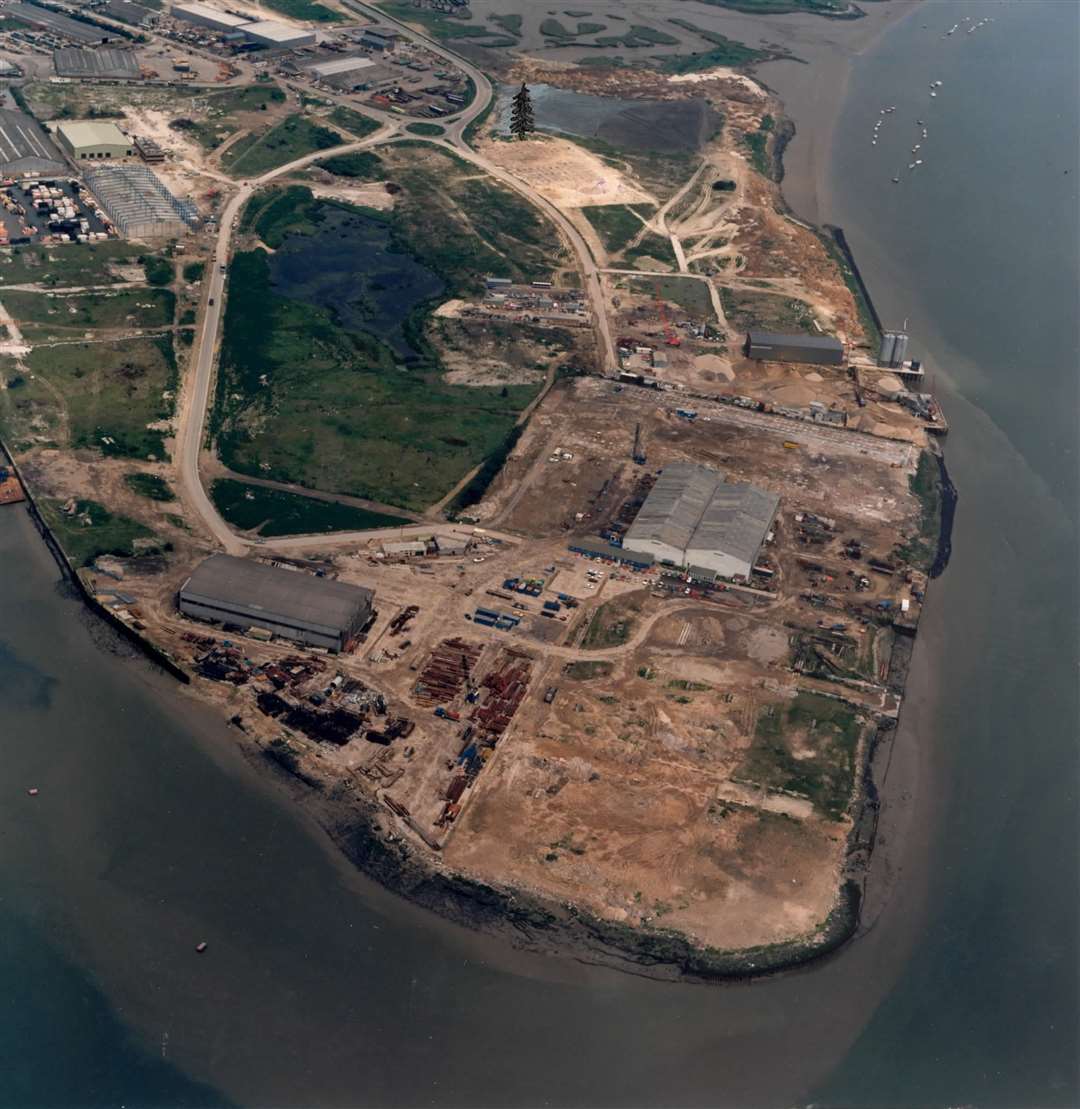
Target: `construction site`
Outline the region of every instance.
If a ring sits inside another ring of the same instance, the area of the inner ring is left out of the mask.
[[[419,490],[443,445],[466,449],[482,425],[471,412],[448,425],[403,388],[411,355],[386,360],[386,398],[335,396],[337,406],[380,408],[420,458],[403,489],[399,450],[383,495],[317,471],[290,475],[257,455],[213,458],[216,482],[248,483],[235,502],[250,512],[219,540],[169,488],[184,476],[155,450],[138,473],[105,452],[75,461],[44,445],[24,459],[52,527],[83,552],[77,575],[91,600],[217,707],[250,749],[311,790],[378,814],[373,832],[431,870],[647,935],[678,935],[699,951],[820,943],[865,867],[875,828],[865,769],[896,727],[913,640],[946,521],[936,439],[947,427],[899,328],[879,338],[826,239],[784,213],[766,176],[739,134],[772,133],[767,94],[747,78],[718,80],[712,94],[726,121],[677,180],[666,162],[605,159],[565,138],[503,143],[490,125],[475,155],[397,143],[347,162],[311,168],[293,151],[256,166],[300,167],[237,214],[241,248],[281,266],[311,226],[326,223],[315,198],[376,197],[385,219],[418,220],[417,178],[434,172],[455,209],[436,225],[460,236],[441,262],[461,275],[418,329],[438,361],[421,400],[447,387],[526,396],[477,458],[425,499]],[[247,49],[242,16],[191,3],[161,18],[164,37],[287,77],[370,98],[368,70],[412,61],[417,81],[432,60],[396,32],[344,27],[306,43]],[[220,167],[235,166],[297,117],[288,92],[241,91],[214,117],[160,102],[128,108],[128,124],[214,212],[229,191]],[[176,235],[201,225],[194,205],[135,160],[92,168],[85,177],[109,224],[128,236]],[[255,444],[289,403],[284,372],[268,363],[219,389],[227,401],[249,389],[256,417],[233,441]],[[334,454],[339,471],[362,454],[344,416],[325,420],[326,397],[266,439],[319,427],[324,439],[296,439],[295,455]],[[270,495],[304,503],[299,520],[336,510],[381,514],[366,525],[263,530]],[[105,494],[114,517],[135,526],[96,547],[88,540]],[[237,296],[234,271],[216,255],[202,296]],[[512,176],[517,193],[478,193],[483,167]],[[409,114],[429,114],[437,94],[387,100]],[[558,222],[531,221],[523,197],[554,204]],[[194,291],[207,274],[198,250],[184,276]],[[319,118],[349,131],[328,100]]]

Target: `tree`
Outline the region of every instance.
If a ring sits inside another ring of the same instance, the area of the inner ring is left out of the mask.
[[[510,124],[510,130],[513,135],[520,140],[524,140],[535,128],[533,107],[527,86],[523,82],[519,92],[514,96]]]

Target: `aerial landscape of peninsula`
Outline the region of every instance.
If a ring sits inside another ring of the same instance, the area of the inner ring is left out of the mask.
[[[332,952],[336,926],[316,922],[349,892],[341,923],[376,911],[405,931],[444,928],[480,960],[543,959],[516,973],[624,992],[631,978],[676,981],[696,1005],[730,1005],[727,981],[787,981],[786,971],[860,958],[938,817],[945,772],[926,790],[943,689],[927,653],[958,652],[970,635],[935,607],[970,492],[975,521],[987,491],[971,478],[970,402],[1007,428],[1002,400],[963,392],[964,354],[897,275],[910,271],[938,289],[933,262],[901,245],[949,157],[987,56],[1054,15],[1042,4],[819,0],[601,0],[568,10],[514,0],[0,0],[0,526],[8,543],[24,519],[63,582],[55,598],[105,667],[137,667],[139,690],[100,699],[130,711],[124,726],[88,725],[85,755],[147,813],[156,806],[100,735],[126,733],[148,705],[210,739],[172,741],[155,762],[153,790],[173,789],[187,828],[218,813],[307,891],[311,935]],[[77,956],[161,1072],[144,1086],[97,1084],[85,1099],[18,1086],[10,1104],[102,1104],[126,1096],[156,1104],[552,1103],[536,1091],[430,1093],[404,1082],[361,1094],[355,1086],[253,1085],[237,1050],[221,1074],[175,1026],[200,989],[158,1012],[130,977],[115,992],[87,934]],[[230,962],[231,940],[200,913],[249,881],[215,877],[165,930],[146,973],[199,977]],[[176,899],[152,874],[177,873],[166,848],[131,870],[120,842],[86,869],[119,892],[106,916]],[[57,756],[12,781],[8,802],[33,822],[77,819],[55,776]],[[0,632],[0,665],[19,711],[48,711],[58,693]],[[180,764],[204,744],[268,812],[246,822],[231,787],[189,785]],[[285,819],[334,857],[292,868],[278,826]],[[296,934],[273,898],[254,914],[280,942]],[[720,1094],[723,1104],[791,1104],[761,1089]],[[648,1103],[699,1103],[703,1092],[650,1091]],[[938,1104],[898,1088],[880,1104]],[[881,80],[861,76],[862,56],[880,57]],[[134,746],[167,734],[146,718]],[[237,980],[217,996],[257,997]],[[576,1085],[556,1101],[592,1103]],[[611,1104],[638,1102],[613,1085]]]

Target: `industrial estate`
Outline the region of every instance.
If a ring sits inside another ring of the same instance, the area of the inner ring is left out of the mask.
[[[939,444],[948,427],[904,330],[884,328],[839,230],[812,228],[787,212],[777,184],[786,131],[780,106],[752,72],[776,53],[666,15],[605,36],[604,13],[473,12],[465,2],[242,1],[22,0],[0,4],[0,510],[24,502],[90,606],[230,721],[231,734],[288,785],[357,864],[403,894],[477,927],[509,928],[518,943],[577,951],[658,974],[758,974],[826,953],[854,933],[876,826],[875,772],[889,754],[928,581],[945,565],[951,496]],[[536,131],[509,135],[509,96],[534,88]]]

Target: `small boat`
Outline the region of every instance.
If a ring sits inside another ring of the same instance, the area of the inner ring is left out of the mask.
[[[208,944],[205,940],[197,944],[195,948],[196,952],[200,954],[204,953],[208,949]]]
[[[929,95],[933,98],[937,96],[937,95],[936,91],[931,91]]]
[[[893,184],[894,183],[898,183],[900,182],[900,178],[898,176],[894,176],[892,179]]]
[[[916,167],[917,163],[913,162],[914,163],[909,164],[908,169],[912,170]]]
[[[921,147],[921,144],[917,144],[911,149],[912,154],[916,154]]]
[[[917,159],[914,164],[916,166],[922,165],[923,161],[921,159]]]
[[[933,82],[934,86],[939,88],[943,86],[943,81],[939,80],[935,81],[937,82]]]
[[[922,119],[918,119],[917,118],[916,123],[920,127],[924,125],[924,121]]]
[[[28,795],[31,797],[35,797],[39,795],[39,788],[33,787],[27,790]]]

